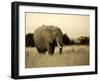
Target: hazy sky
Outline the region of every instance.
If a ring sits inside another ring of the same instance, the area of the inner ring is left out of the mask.
[[[76,38],[80,36],[89,36],[89,16],[83,15],[75,15],[65,14],[67,15],[61,14],[52,14],[38,13],[26,13],[26,33],[34,33],[34,30],[38,27],[42,25],[51,25],[58,26],[60,29],[61,27],[61,29],[63,33],[67,33],[67,35],[71,38]]]

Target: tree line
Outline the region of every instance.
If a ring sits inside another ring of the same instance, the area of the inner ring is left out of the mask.
[[[63,43],[65,46],[68,45],[89,45],[89,37],[87,36],[80,36],[79,38],[75,39],[70,39],[67,34],[63,34]],[[35,47],[34,40],[34,34],[33,33],[29,33],[25,35],[25,43],[26,47]],[[57,44],[56,43],[56,45],[57,45]]]

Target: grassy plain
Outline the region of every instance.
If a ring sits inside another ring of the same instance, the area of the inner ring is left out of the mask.
[[[67,66],[76,66],[85,65],[89,65],[89,46],[83,45],[74,45],[70,46],[64,46],[63,49],[62,54],[59,54],[59,49],[57,46],[55,49],[54,55],[49,55],[47,51],[45,54],[39,54],[36,49],[35,47],[26,47],[25,60],[25,67],[28,68],[44,67],[52,67]]]

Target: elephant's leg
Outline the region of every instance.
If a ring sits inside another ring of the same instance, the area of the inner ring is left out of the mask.
[[[53,44],[51,45],[52,49],[53,54],[55,50],[55,44],[56,44],[53,40]]]
[[[47,47],[48,53],[52,55],[54,54],[54,52],[55,46],[52,44],[48,44]]]
[[[42,50],[38,48],[37,47],[37,51],[42,54],[45,54],[46,50]]]
[[[54,54],[55,46],[56,45],[53,45],[52,47],[52,51]]]

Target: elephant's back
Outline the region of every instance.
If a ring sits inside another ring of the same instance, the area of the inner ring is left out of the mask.
[[[42,33],[42,31],[47,27],[39,27],[33,32],[36,34]]]
[[[34,39],[43,39],[41,37],[43,36],[41,36],[44,31],[45,27],[38,27],[34,32]]]

